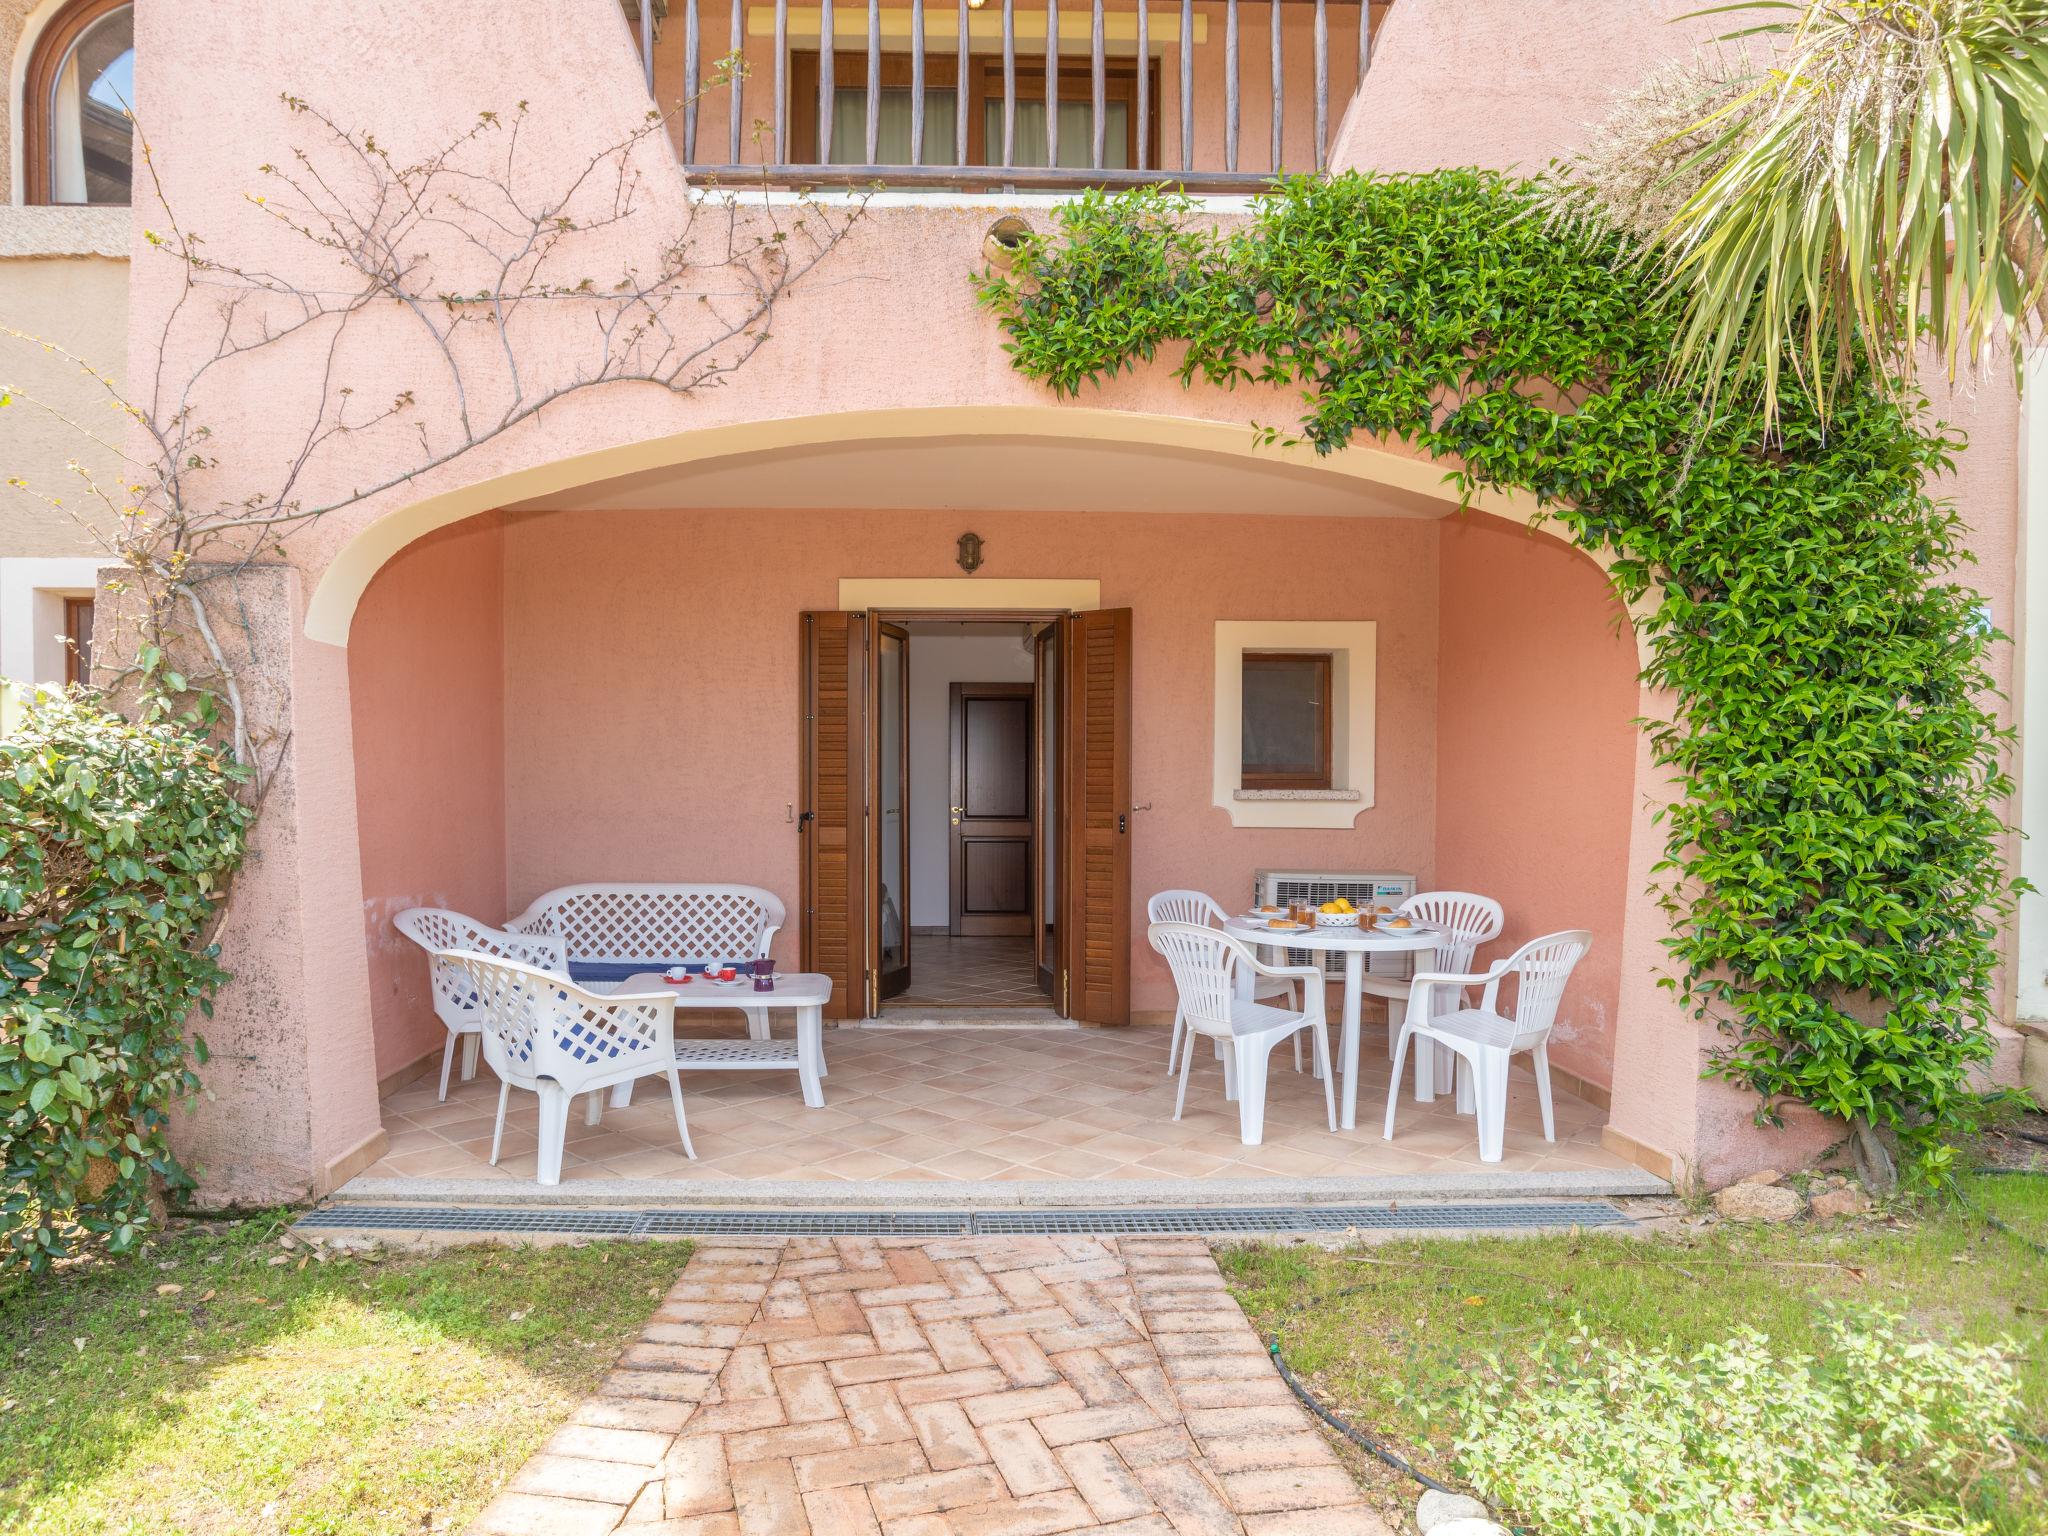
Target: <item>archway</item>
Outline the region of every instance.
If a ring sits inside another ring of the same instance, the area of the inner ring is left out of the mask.
[[[328,569],[307,632],[348,608],[358,807],[381,1074],[439,1047],[409,976],[417,961],[388,937],[389,912],[430,898],[501,915],[555,884],[601,878],[733,878],[787,891],[794,875],[795,614],[837,606],[847,578],[953,578],[954,535],[972,525],[992,561],[975,579],[1092,579],[1104,604],[1138,612],[1141,740],[1137,888],[1248,889],[1256,868],[1404,867],[1432,884],[1480,889],[1506,875],[1515,939],[1558,926],[1592,926],[1601,938],[1557,1062],[1591,1095],[1611,1087],[1624,927],[1640,917],[1628,888],[1635,810],[1635,638],[1595,562],[1559,539],[1531,534],[1524,505],[1456,518],[1434,467],[1375,450],[1307,464],[1253,454],[1243,428],[1141,418],[1133,438],[1054,437],[1052,425],[1129,426],[1117,413],[1003,412],[1003,433],[961,433],[957,413],[893,413],[893,435],[864,438],[841,419],[777,425],[783,446],[701,454],[550,490],[451,521],[446,501],[405,519],[410,536],[368,529]],[[1378,797],[1353,826],[1334,831],[1237,828],[1209,803],[1207,635],[1219,618],[1367,619],[1382,626]],[[1223,464],[1265,478],[1272,502],[1248,513],[1161,505]],[[1019,506],[1021,464],[1034,453],[1049,476],[1080,485],[1073,506]],[[1150,952],[1132,956],[1141,1015],[1171,1006]],[[904,506],[878,500],[875,460],[885,464]]]

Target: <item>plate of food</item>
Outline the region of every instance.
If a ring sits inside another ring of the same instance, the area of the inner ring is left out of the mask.
[[[1254,926],[1262,926],[1271,931],[1294,932],[1307,931],[1309,925],[1291,920],[1283,916],[1261,917],[1255,920]]]

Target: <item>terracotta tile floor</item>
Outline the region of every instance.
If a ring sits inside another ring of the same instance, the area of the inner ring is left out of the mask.
[[[885,1008],[924,1005],[1001,1008],[1042,1007],[1049,1001],[1037,982],[1035,955],[1029,938],[954,938],[949,935],[911,935],[911,984],[905,993],[885,1004]]]
[[[1458,1115],[1449,1096],[1421,1106],[1405,1093],[1394,1141],[1380,1138],[1388,1069],[1382,1027],[1366,1025],[1357,1131],[1327,1131],[1319,1082],[1292,1070],[1285,1045],[1274,1054],[1263,1145],[1248,1148],[1239,1140],[1236,1107],[1223,1099],[1221,1069],[1206,1049],[1197,1055],[1184,1119],[1172,1121],[1174,1082],[1165,1073],[1166,1030],[826,1030],[826,1108],[804,1110],[793,1072],[685,1074],[684,1089],[697,1161],[682,1156],[667,1093],[657,1078],[639,1085],[633,1104],[588,1128],[579,1104],[571,1116],[563,1182],[596,1179],[895,1181],[1009,1180],[1288,1179],[1479,1171],[1474,1120]],[[383,1102],[389,1149],[365,1176],[533,1180],[537,1107],[533,1094],[513,1092],[500,1166],[487,1164],[498,1084],[482,1065],[475,1081],[454,1084],[445,1105],[435,1101],[435,1078],[420,1078]],[[1532,1080],[1519,1066],[1512,1087],[1501,1171],[1623,1170],[1629,1166],[1599,1144],[1605,1113],[1560,1091],[1556,1097],[1557,1143],[1543,1141]]]
[[[1081,1531],[1147,1536],[1391,1536],[1275,1368],[1200,1240],[1063,1236],[916,1241],[863,1239],[707,1240],[599,1388],[468,1528],[469,1536],[592,1536],[613,1531],[665,1536],[1042,1536]]]

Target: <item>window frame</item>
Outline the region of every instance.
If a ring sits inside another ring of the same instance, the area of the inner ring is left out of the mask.
[[[134,0],[75,0],[50,18],[37,37],[25,72],[22,99],[22,202],[38,206],[123,206],[114,204],[54,204],[52,164],[54,92],[60,72],[79,41],[92,26],[114,12],[132,6]]]
[[[1240,659],[1240,690],[1248,686],[1256,672],[1311,663],[1319,673],[1317,764],[1277,770],[1254,770],[1244,760],[1242,712],[1240,716],[1239,787],[1245,790],[1269,791],[1302,790],[1331,790],[1334,786],[1334,657],[1330,652],[1312,651],[1245,650]]]

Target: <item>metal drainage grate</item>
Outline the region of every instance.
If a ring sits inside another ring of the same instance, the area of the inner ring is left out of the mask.
[[[1633,1219],[1606,1201],[1490,1201],[1410,1204],[1235,1208],[956,1211],[773,1211],[573,1208],[498,1208],[344,1205],[323,1207],[306,1213],[297,1224],[302,1228],[562,1234],[598,1237],[788,1235],[931,1237],[1040,1234],[1143,1235],[1188,1234],[1215,1235],[1362,1231],[1561,1230],[1573,1227],[1632,1227]]]

